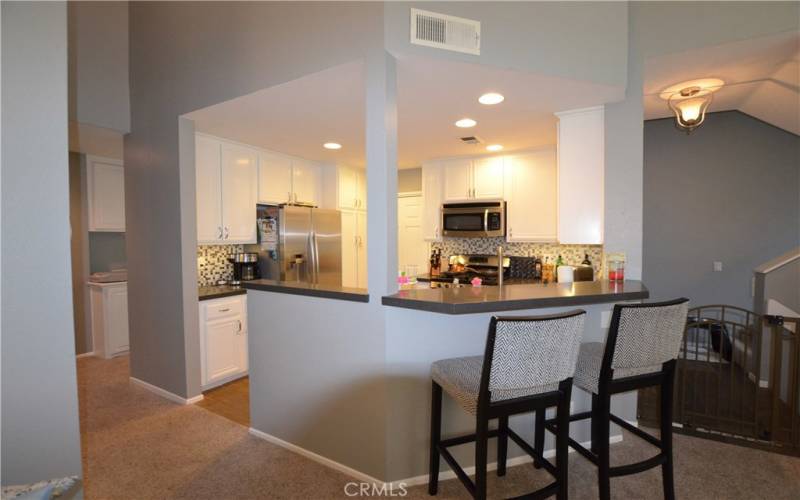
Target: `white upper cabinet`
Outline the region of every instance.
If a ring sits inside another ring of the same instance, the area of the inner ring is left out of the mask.
[[[367,274],[367,247],[368,243],[367,234],[367,214],[363,211],[356,212],[357,226],[357,230],[356,234],[357,238],[357,284],[358,288],[368,289]]]
[[[341,216],[342,268],[342,286],[367,289],[367,213],[359,210],[342,210]]]
[[[92,156],[86,156],[88,205],[88,219],[89,231],[106,232],[125,232],[125,224],[124,170],[122,161]]]
[[[337,179],[338,189],[337,194],[338,198],[337,205],[339,209],[366,209],[366,175],[364,171],[358,169],[346,167],[337,167]]]
[[[195,140],[196,191],[197,207],[197,227],[199,243],[220,243],[223,236],[222,211],[222,191],[220,163],[221,159],[221,145],[219,141],[208,137],[197,135]]]
[[[198,244],[235,244],[256,243],[257,164],[259,155],[256,150],[203,135],[196,135],[195,142],[196,189]]]
[[[473,198],[478,199],[502,199],[504,195],[504,161],[503,157],[491,157],[478,159],[473,162]]]
[[[443,161],[444,183],[444,197],[445,201],[455,201],[472,199],[473,188],[472,171],[472,160],[468,159],[456,159]]]
[[[558,241],[563,244],[603,244],[604,210],[604,107],[594,107],[585,109],[556,113],[559,119],[558,130]]]
[[[222,185],[222,209],[223,237],[226,243],[233,244],[256,243],[257,166],[258,154],[255,150],[234,145],[222,143],[222,167],[221,171]]]
[[[476,159],[455,159],[442,161],[444,173],[444,202],[458,201],[482,199],[502,199],[504,195],[504,176],[503,157],[489,157]]]
[[[440,241],[442,237],[441,230],[441,207],[443,199],[443,175],[442,166],[437,162],[425,162],[422,167],[422,235],[424,240],[429,241]]]
[[[507,205],[507,242],[554,242],[557,238],[557,173],[555,148],[513,156],[506,157],[505,166],[505,189]]]
[[[260,152],[259,156],[258,179],[258,202],[265,204],[277,204],[290,202],[293,195],[292,190],[292,162],[290,158],[284,156],[266,152]]]
[[[320,187],[321,177],[320,166],[316,163],[305,160],[297,159],[292,159],[292,175],[293,201],[296,203],[303,203],[318,206],[320,198]]]

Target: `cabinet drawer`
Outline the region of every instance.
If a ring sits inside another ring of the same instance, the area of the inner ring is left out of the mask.
[[[243,303],[243,298],[227,298],[225,299],[209,300],[204,304],[206,321],[233,316],[242,316],[244,312]]]

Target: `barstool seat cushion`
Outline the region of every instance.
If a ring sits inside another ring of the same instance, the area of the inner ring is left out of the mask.
[[[483,355],[440,360],[433,363],[431,369],[431,377],[447,393],[468,413],[475,415],[477,411],[478,398],[483,361]],[[510,399],[558,390],[558,383],[521,389],[492,391],[492,401],[497,401]]]
[[[598,394],[599,378],[605,346],[600,342],[590,342],[581,344],[578,355],[575,373],[573,381],[574,385],[594,394]],[[657,372],[661,370],[661,364],[657,365],[639,368],[623,368],[615,369],[613,378],[615,379],[644,374]]]

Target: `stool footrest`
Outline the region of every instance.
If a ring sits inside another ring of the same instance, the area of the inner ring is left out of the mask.
[[[506,500],[541,500],[549,497],[556,494],[559,486],[557,482],[554,482],[534,492],[515,497],[510,498]]]
[[[444,446],[439,446],[439,452],[454,472],[459,479],[467,489],[471,496],[475,496],[476,489],[475,485],[469,477],[463,470],[454,458]]]
[[[446,439],[439,440],[440,447],[448,447],[455,446],[472,442],[476,441],[477,437],[475,433]],[[487,435],[489,438],[498,437],[498,430],[494,429],[488,431]]]
[[[663,465],[666,461],[666,456],[662,453],[661,453],[651,458],[643,461],[625,465],[613,467],[609,467],[609,477],[616,477],[634,474],[636,474],[655,467]]]
[[[657,447],[659,448],[663,447],[661,441],[657,438],[649,434],[634,426],[628,422],[615,415],[610,414],[610,420],[631,433]]]

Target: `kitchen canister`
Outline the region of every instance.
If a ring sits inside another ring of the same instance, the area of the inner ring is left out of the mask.
[[[574,280],[574,267],[566,265],[562,265],[557,268],[557,279],[559,283],[572,283]]]

